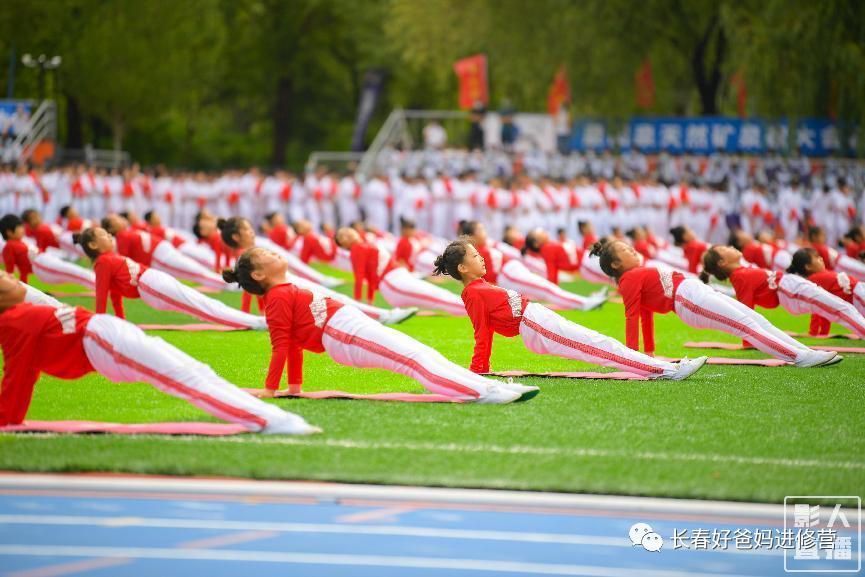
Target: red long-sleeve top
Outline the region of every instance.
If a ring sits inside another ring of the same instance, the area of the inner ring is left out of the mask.
[[[386,251],[366,242],[358,242],[351,247],[350,258],[355,279],[354,290],[354,300],[361,300],[364,280],[367,284],[367,301],[372,302],[381,278],[396,267],[394,261]]]
[[[83,338],[86,326],[93,313],[78,307],[64,307],[57,309],[50,306],[22,303],[9,308],[0,314],[0,347],[2,347],[4,363],[2,385],[0,389],[0,425],[18,424],[23,421],[30,404],[33,388],[41,372],[63,379],[76,379],[94,370],[84,351]]]
[[[6,241],[2,251],[3,260],[6,272],[12,274],[17,267],[21,282],[26,283],[30,274],[32,274],[32,265],[29,258],[29,248],[27,244],[20,240],[11,239]]]
[[[683,245],[682,248],[684,255],[688,263],[688,271],[695,274],[698,272],[698,268],[702,261],[702,256],[709,248],[708,244],[695,239],[688,242]]]
[[[743,247],[742,252],[743,258],[748,262],[758,267],[765,269],[771,269],[773,264],[774,257],[778,249],[771,245],[764,243],[754,242]]]
[[[312,292],[298,287],[287,282],[272,288],[266,294],[265,314],[269,330],[272,348],[272,355],[265,384],[268,389],[277,390],[279,387],[283,372],[287,368],[289,385],[302,385],[303,361],[303,349],[318,353],[324,352],[322,338],[326,321],[344,305],[329,298],[316,297]]]
[[[583,237],[583,249],[588,250],[600,239],[594,234],[590,234]]]
[[[122,256],[128,257],[142,265],[151,266],[153,251],[160,240],[152,237],[148,233],[137,230],[126,229],[115,234],[116,240],[117,253]]]
[[[636,241],[633,246],[636,251],[640,254],[646,259],[654,259],[656,252],[656,248],[650,241],[646,240],[642,240],[640,241]]]
[[[815,273],[809,276],[808,279],[832,294],[848,302],[853,302],[853,296],[858,280],[844,273],[838,273],[830,270],[826,270],[819,273]],[[809,328],[809,333],[813,335],[825,335],[829,334],[831,327],[831,322],[826,318],[812,313]]]
[[[812,243],[811,246],[820,255],[824,262],[826,269],[830,270],[830,271],[834,270],[835,260],[836,260],[835,255],[832,254],[833,252],[828,246],[822,243]]]
[[[415,238],[400,237],[395,249],[394,258],[397,262],[405,263],[408,270],[413,272],[416,256],[422,249],[420,241]]]
[[[271,228],[271,229],[268,233],[268,237],[271,241],[285,249],[290,251],[300,237],[291,235],[288,226],[284,224],[280,224]]]
[[[215,256],[214,271],[218,273],[222,272],[223,268],[229,268],[233,251],[223,242],[220,232],[216,231],[204,239],[200,239],[199,242],[209,245]]]
[[[29,225],[25,225],[25,234],[30,237],[36,240],[38,250],[40,253],[44,252],[49,247],[59,248],[59,242],[50,226],[44,223],[40,223],[35,229],[30,227]]]
[[[79,217],[75,217],[77,218],[68,219],[66,225],[66,230],[72,232],[78,232],[82,230],[84,224],[84,220]]]
[[[121,256],[112,252],[101,254],[94,262],[94,270],[96,278],[95,312],[101,315],[107,311],[107,300],[110,296],[115,315],[120,318],[125,318],[123,303],[123,298],[141,298],[137,287],[140,276],[149,268],[129,258]]]
[[[165,240],[171,243],[176,248],[181,246],[185,242],[183,238],[162,226],[158,225],[156,226],[148,226],[147,231],[155,238],[153,239]]]
[[[674,310],[674,299],[676,290],[685,277],[679,272],[664,271],[651,267],[637,267],[623,274],[620,278],[618,288],[625,304],[626,328],[626,346],[639,351],[639,331],[642,322],[643,346],[645,352],[651,354],[655,351],[654,330],[654,313],[664,314]]]
[[[515,291],[503,289],[482,279],[478,279],[465,286],[461,295],[474,330],[475,345],[470,370],[477,373],[489,373],[493,339],[493,334],[497,333],[507,337],[512,337],[518,334],[524,310],[530,301]]]
[[[778,289],[778,284],[783,276],[783,273],[760,268],[752,268],[740,267],[732,272],[730,279],[736,293],[737,299],[750,308],[757,306],[765,308],[775,308],[779,306]]]
[[[251,313],[252,297],[254,296],[244,290],[242,294],[241,310],[242,312]],[[259,312],[263,312],[265,309],[265,305],[264,298],[260,296],[256,295],[256,299],[258,307]]]
[[[476,246],[476,249],[485,261],[486,272],[483,279],[490,283],[495,284],[503,266],[507,262],[512,259],[497,249],[487,246]]]
[[[581,262],[584,254],[584,250],[576,247],[573,255],[569,255],[565,248],[561,243],[554,241],[548,241],[540,248],[540,254],[546,265],[548,281],[558,284],[558,274],[560,270],[569,271],[577,271],[580,267]]]
[[[337,246],[332,238],[319,236],[312,232],[310,232],[302,236],[303,242],[300,257],[304,263],[308,263],[314,258],[320,261],[329,262],[335,259]]]

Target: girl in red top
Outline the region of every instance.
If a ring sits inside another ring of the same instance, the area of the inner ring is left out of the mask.
[[[144,231],[131,229],[128,221],[118,214],[111,214],[101,220],[102,228],[116,238],[117,253],[147,267],[157,268],[173,276],[219,290],[227,290],[231,288],[216,274],[194,260],[180,253],[171,243]]]
[[[263,233],[272,241],[284,249],[290,251],[294,249],[294,245],[300,238],[292,227],[287,225],[282,214],[278,212],[267,213],[261,226]]]
[[[367,302],[372,303],[376,290],[380,290],[385,300],[393,307],[415,307],[442,310],[456,316],[465,316],[465,310],[461,299],[452,292],[415,277],[405,267],[398,267],[389,253],[383,249],[362,240],[358,232],[352,228],[344,227],[337,230],[336,241],[339,246],[350,251],[351,261],[355,279],[354,296],[356,300],[361,300],[364,281],[367,285]]]
[[[85,221],[80,216],[76,208],[70,205],[66,205],[60,209],[58,223],[63,227],[65,231],[74,232],[78,232],[84,228]]]
[[[50,226],[42,221],[41,213],[34,209],[28,209],[22,213],[21,218],[25,224],[25,234],[36,241],[38,251],[41,253],[45,252],[47,248],[60,248],[57,236]]]
[[[371,320],[357,309],[290,283],[287,276],[288,264],[279,254],[260,248],[253,248],[243,253],[238,259],[235,269],[224,271],[225,281],[238,283],[247,292],[264,296],[272,347],[272,356],[262,396],[273,396],[287,367],[289,391],[296,393],[301,389],[303,351],[326,352],[336,362],[347,366],[385,369],[411,377],[432,392],[449,396],[456,400],[486,403],[506,403],[534,396],[539,389],[515,384],[501,383],[481,377],[447,360],[438,352],[406,335]]]
[[[741,263],[742,255],[737,249],[727,246],[714,246],[704,255],[704,274],[701,278],[707,282],[710,274],[721,280],[729,278],[736,292],[738,300],[750,308],[758,305],[765,308],[775,308],[780,306],[793,315],[809,314],[814,315],[823,315],[848,328],[861,337],[865,337],[865,318],[849,303],[828,292],[816,284],[800,276],[759,268],[744,267]]]
[[[683,379],[699,369],[707,358],[675,364],[658,360],[628,348],[616,340],[570,321],[514,291],[499,287],[485,280],[487,270],[484,258],[466,238],[451,243],[437,260],[436,274],[446,274],[463,283],[462,299],[474,327],[475,347],[470,369],[478,373],[489,373],[493,339],[495,333],[508,337],[520,335],[528,349],[539,354],[548,354],[619,369],[651,378]]]
[[[146,225],[145,231],[158,238],[170,242],[176,248],[180,248],[186,241],[172,229],[168,227],[163,226],[160,215],[155,210],[151,210],[144,213],[144,221]]]
[[[220,273],[225,268],[231,266],[233,256],[232,252],[223,242],[218,226],[219,220],[213,215],[206,211],[201,211],[195,217],[195,222],[192,229],[193,233],[198,240],[198,245],[202,250],[198,251],[201,256],[195,256],[184,251],[190,243],[181,248],[182,252],[193,258],[200,263],[213,269],[215,273]],[[209,261],[201,260],[209,257]]]
[[[5,242],[2,251],[2,255],[6,272],[11,274],[17,268],[22,282],[26,283],[29,276],[33,271],[28,254],[30,249],[24,241],[25,230],[23,221],[17,216],[13,214],[6,214],[0,221],[0,231]]]
[[[477,221],[464,221],[460,226],[460,232],[470,239],[471,243],[484,260],[486,272],[483,278],[490,283],[499,285],[506,289],[510,289],[537,300],[547,302],[566,310],[592,310],[601,306],[606,302],[607,292],[605,288],[587,297],[566,291],[545,278],[531,272],[520,260],[509,257],[496,248],[490,245],[485,226]]]
[[[846,273],[827,270],[824,261],[814,249],[810,248],[800,249],[794,253],[792,262],[787,272],[806,278],[831,294],[853,305],[858,313],[865,316],[865,285]],[[818,314],[813,314],[809,333],[815,335],[828,335],[831,323],[828,319]]]
[[[396,324],[408,319],[418,311],[415,307],[406,309],[396,308],[388,310],[376,307],[354,300],[343,294],[288,272],[287,277],[291,283],[303,289],[331,298],[344,304],[356,307],[368,316],[384,324]],[[229,247],[240,254],[255,248],[260,239],[256,235],[250,222],[242,217],[234,217],[224,222],[222,231],[224,240]],[[252,295],[244,290],[242,310],[249,311]],[[264,305],[263,298],[258,297],[259,310],[264,311]],[[273,251],[281,256],[285,258],[283,252]]]
[[[92,313],[80,307],[36,305],[25,302],[27,295],[24,285],[5,273],[0,273],[0,346],[3,352],[3,378],[0,390],[0,426],[22,424],[29,407],[34,386],[42,373],[63,379],[77,379],[94,371],[114,382],[146,382],[166,393],[185,400],[218,418],[243,425],[250,431],[277,434],[307,434],[321,431],[299,417],[253,397],[220,377],[210,368],[160,339],[148,336],[136,326],[116,317]]]
[[[865,280],[865,263],[858,259],[849,257],[847,254],[841,254],[836,250],[826,245],[826,235],[822,228],[814,226],[809,229],[808,234],[809,245],[822,257],[827,269],[831,271],[836,270],[840,272],[844,272],[860,281]]]
[[[706,243],[698,240],[694,232],[686,226],[678,226],[669,230],[674,240],[674,245],[681,248],[687,262],[687,271],[694,275],[698,273],[703,254],[710,246]]]
[[[655,349],[653,317],[655,313],[675,312],[682,321],[695,328],[720,330],[747,340],[760,350],[774,357],[793,363],[798,367],[808,367],[837,362],[841,359],[834,353],[815,351],[796,341],[774,326],[760,314],[734,299],[715,291],[697,279],[686,278],[681,273],[642,266],[640,255],[625,242],[598,242],[591,251],[598,256],[603,270],[618,281],[619,290],[624,300],[626,321],[626,344],[633,349],[639,348],[639,331],[642,323],[643,349],[651,355]]]
[[[748,262],[758,267],[771,270],[784,271],[790,264],[792,256],[788,251],[780,249],[772,244],[759,242],[755,240],[752,236],[740,230],[731,233],[729,243],[734,248],[740,251],[744,259]]]
[[[208,297],[196,290],[183,284],[169,274],[140,264],[130,258],[121,256],[114,252],[114,240],[103,228],[87,228],[77,236],[77,241],[94,264],[96,280],[96,296],[95,309],[97,313],[106,313],[107,301],[110,296],[116,317],[124,318],[123,298],[141,298],[145,303],[158,310],[169,310],[184,313],[204,321],[216,323],[241,329],[266,330],[265,318],[248,314],[232,308],[222,302]]]
[[[335,241],[331,237],[318,235],[313,230],[311,223],[305,220],[299,220],[294,225],[300,243],[300,258],[302,262],[307,263],[314,259],[321,262],[328,263],[332,262],[335,258],[337,249]]]
[[[534,229],[527,234],[522,252],[524,257],[528,254],[538,255],[542,258],[546,267],[547,279],[555,284],[559,284],[559,271],[575,272],[580,271],[585,251],[572,243],[564,244],[550,240],[547,232],[541,229]]]

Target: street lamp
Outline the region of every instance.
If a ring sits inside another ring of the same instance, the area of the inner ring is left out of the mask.
[[[22,56],[22,64],[29,68],[39,68],[39,97],[42,101],[45,96],[44,91],[46,71],[56,69],[61,65],[62,61],[61,56],[57,55],[51,57],[41,54],[35,59],[31,54],[27,53]]]

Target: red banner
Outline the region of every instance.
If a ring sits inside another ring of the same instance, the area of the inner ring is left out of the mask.
[[[548,111],[551,116],[557,115],[562,105],[570,102],[570,89],[566,74],[566,70],[564,64],[562,64],[556,74],[550,87],[548,95]]]
[[[744,77],[740,71],[734,74],[731,78],[730,83],[735,87],[737,96],[737,107],[738,115],[743,118],[747,116],[746,112],[747,96],[747,89]]]
[[[478,54],[456,61],[453,66],[454,71],[459,79],[459,108],[465,110],[470,109],[478,102],[486,106],[489,100],[487,78],[487,59],[485,54]]]
[[[653,79],[651,63],[647,57],[643,62],[642,65],[635,75],[636,103],[638,108],[645,109],[649,109],[653,107],[655,102],[655,87]]]

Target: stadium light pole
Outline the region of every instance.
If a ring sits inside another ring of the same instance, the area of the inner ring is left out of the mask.
[[[62,61],[61,56],[57,55],[51,57],[41,54],[35,59],[31,54],[27,53],[22,56],[22,64],[29,68],[39,68],[39,101],[44,100],[45,96],[45,75],[48,70],[55,70],[61,65]]]

